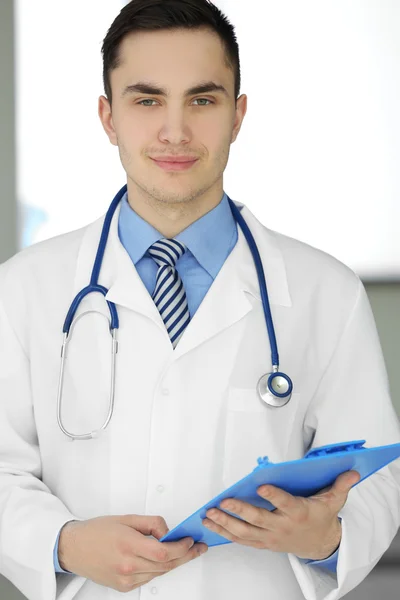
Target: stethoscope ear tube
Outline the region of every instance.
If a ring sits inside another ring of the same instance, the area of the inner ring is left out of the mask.
[[[115,391],[116,355],[118,350],[117,333],[119,326],[118,312],[114,303],[106,300],[110,314],[109,327],[112,340],[111,354],[112,354],[110,399],[108,413],[105,421],[99,429],[85,434],[75,434],[68,431],[63,426],[61,413],[64,377],[65,365],[68,344],[70,340],[70,331],[72,331],[74,325],[81,317],[89,312],[97,312],[95,311],[87,311],[75,318],[75,315],[82,300],[90,293],[99,293],[105,297],[108,292],[107,288],[98,284],[99,275],[104,256],[112,220],[114,214],[119,203],[127,190],[127,185],[124,185],[114,198],[108,210],[103,224],[101,236],[94,263],[90,281],[90,284],[80,291],[76,296],[72,302],[65,319],[63,329],[63,342],[61,352],[61,362],[58,389],[57,406],[57,417],[59,426],[62,432],[71,440],[82,440],[91,439],[97,437],[100,432],[106,428],[111,419],[114,407]]]
[[[65,428],[62,421],[62,402],[64,381],[65,363],[67,355],[68,345],[70,340],[69,331],[64,333],[63,338],[63,342],[61,350],[61,362],[58,387],[57,404],[57,416],[58,424],[62,432],[71,440],[86,440],[98,437],[99,433],[106,429],[111,419],[114,410],[115,392],[116,356],[118,351],[117,330],[111,327],[111,323],[107,316],[100,312],[93,310],[84,311],[74,319],[70,326],[71,336],[72,336],[73,329],[77,322],[86,315],[92,313],[104,317],[110,326],[111,342],[111,376],[110,395],[108,413],[103,425],[98,429],[88,433],[80,434],[72,433]]]

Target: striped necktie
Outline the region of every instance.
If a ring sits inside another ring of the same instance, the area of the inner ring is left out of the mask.
[[[190,317],[186,295],[183,283],[175,267],[176,263],[185,252],[187,248],[183,243],[173,239],[161,239],[150,246],[148,251],[159,267],[157,274],[155,289],[153,293],[152,298],[156,305],[160,313],[168,332],[173,348],[175,348],[190,320]]]

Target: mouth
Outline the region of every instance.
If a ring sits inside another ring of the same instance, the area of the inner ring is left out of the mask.
[[[158,166],[166,171],[181,171],[190,169],[197,161],[199,159],[193,160],[195,161],[181,162],[168,162],[152,159],[154,163],[158,165]]]

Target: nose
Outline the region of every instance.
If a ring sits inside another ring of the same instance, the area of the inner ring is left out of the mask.
[[[165,111],[163,118],[164,119],[160,130],[159,137],[160,141],[169,142],[171,145],[179,147],[180,144],[189,142],[192,138],[192,133],[188,122],[187,117],[181,109],[172,109],[170,108]]]

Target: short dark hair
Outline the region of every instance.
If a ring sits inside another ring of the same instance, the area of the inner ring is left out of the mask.
[[[223,13],[209,0],[131,0],[120,12],[109,29],[103,41],[102,51],[103,57],[103,80],[105,93],[111,105],[112,102],[112,93],[110,81],[110,72],[118,67],[120,63],[119,51],[122,40],[129,34],[136,31],[148,31],[178,29],[192,29],[207,28],[218,34],[225,50],[225,58],[226,64],[234,73],[234,83],[235,103],[239,97],[241,81],[239,52],[239,48],[234,27]]]

